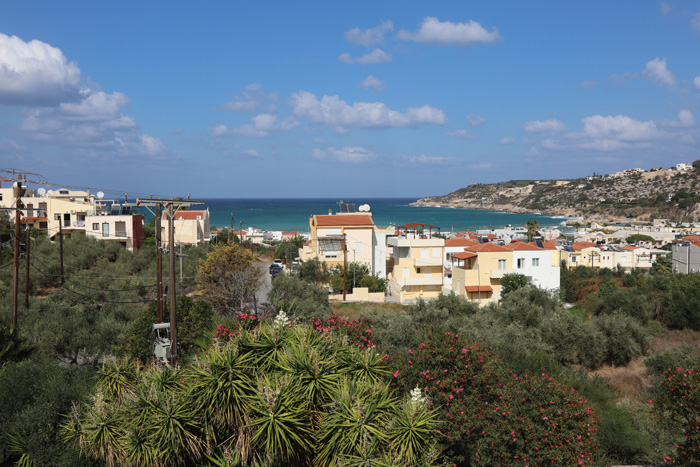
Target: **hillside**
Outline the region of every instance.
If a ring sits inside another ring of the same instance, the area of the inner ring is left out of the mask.
[[[700,196],[699,173],[695,171],[679,172],[675,170],[660,169],[651,171],[614,178],[598,176],[567,180],[515,180],[490,184],[473,184],[446,195],[428,197],[415,201],[415,205],[433,206],[437,205],[473,209],[494,209],[520,213],[539,213],[598,220],[605,222],[635,221],[646,222],[656,218],[690,221],[700,220]]]

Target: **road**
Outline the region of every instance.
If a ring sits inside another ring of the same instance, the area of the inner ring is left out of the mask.
[[[263,269],[264,273],[262,286],[256,294],[256,298],[258,303],[264,303],[268,301],[268,295],[271,289],[271,276],[269,273],[269,268],[272,263],[264,263],[256,263],[259,267]]]

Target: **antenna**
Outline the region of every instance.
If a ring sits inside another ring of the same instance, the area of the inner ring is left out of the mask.
[[[40,196],[44,196],[46,193],[46,189],[42,187],[38,189],[37,192]]]
[[[104,193],[101,191],[100,190],[97,194],[97,196],[100,200],[101,199],[104,197]]]

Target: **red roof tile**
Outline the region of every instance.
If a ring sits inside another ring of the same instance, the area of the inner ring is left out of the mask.
[[[694,235],[690,235],[692,236],[687,236],[682,238],[683,241],[688,241],[694,243],[700,242],[700,236]]]
[[[471,293],[474,292],[493,292],[493,290],[491,286],[480,286],[476,285],[478,286],[465,286],[466,291]]]
[[[507,249],[513,251],[541,251],[542,249],[534,245],[522,242],[513,243],[503,246]]]
[[[477,242],[469,239],[463,238],[453,238],[445,240],[445,247],[459,247],[474,246],[480,244]]]
[[[597,245],[591,242],[577,242],[572,244],[572,248],[575,250],[582,250],[586,248],[596,247]]]
[[[361,214],[343,214],[339,215],[316,215],[315,217],[317,226],[321,227],[334,226],[374,226],[374,225],[371,215]]]
[[[208,212],[204,210],[187,210],[185,211],[179,211],[174,214],[174,220],[180,220],[182,219],[187,220],[196,220],[198,215],[203,220]],[[164,212],[163,217],[167,219],[167,212]]]
[[[486,243],[473,246],[469,246],[464,249],[472,252],[505,252],[510,251],[502,246],[492,243]]]
[[[451,255],[452,258],[463,259],[467,259],[479,256],[477,254],[466,251],[465,252],[457,253]]]
[[[542,242],[542,244],[545,250],[558,250],[557,245],[556,243],[552,242]],[[531,244],[536,246],[537,245],[533,242],[534,243],[529,243]]]

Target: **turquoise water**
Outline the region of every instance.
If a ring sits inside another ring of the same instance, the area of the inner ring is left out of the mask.
[[[548,216],[536,214],[513,214],[500,211],[408,206],[417,199],[411,198],[379,198],[377,199],[345,199],[346,202],[354,202],[358,208],[361,204],[368,204],[376,225],[383,227],[390,224],[399,225],[415,222],[438,226],[444,231],[460,231],[487,228],[498,228],[506,225],[521,226],[535,217],[541,226],[560,226],[565,219],[560,216]],[[220,227],[231,227],[231,212],[234,216],[234,226],[237,231],[241,221],[244,229],[251,226],[266,230],[275,230],[309,232],[309,217],[314,214],[328,214],[329,209],[335,212],[339,211],[338,199],[288,199],[211,199],[203,200],[210,211],[210,225]]]

